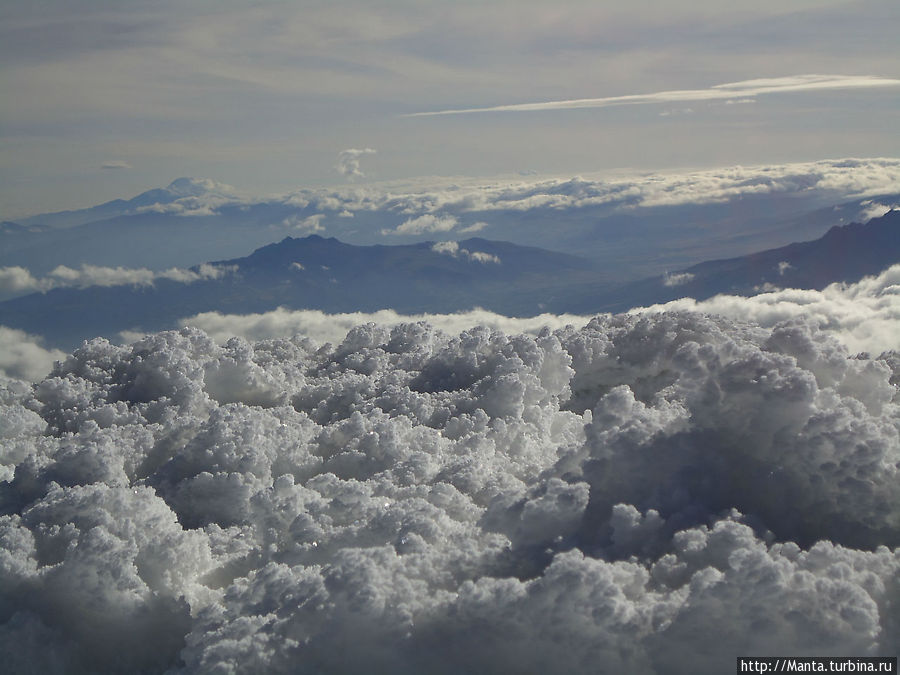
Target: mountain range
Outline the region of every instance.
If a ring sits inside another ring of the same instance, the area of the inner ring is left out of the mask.
[[[822,238],[734,258],[710,261],[635,282],[622,283],[594,261],[583,257],[475,237],[457,242],[430,242],[402,245],[358,246],[316,235],[299,238],[288,237],[255,250],[251,255],[209,263],[220,274],[188,283],[160,278],[151,285],[52,289],[0,303],[0,324],[44,336],[49,345],[70,349],[96,334],[114,337],[123,330],[158,330],[176,325],[177,320],[205,311],[239,314],[263,312],[280,307],[291,309],[319,309],[330,313],[390,309],[403,313],[447,313],[479,307],[512,316],[531,316],[545,312],[585,314],[608,311],[615,312],[684,297],[703,299],[721,293],[750,295],[777,287],[820,288],[837,281],[852,282],[900,261],[900,211],[892,211],[867,223],[833,227]]]
[[[897,204],[900,195],[869,196],[836,204],[814,190],[746,192],[729,197],[702,198],[696,203],[644,203],[624,189],[598,198],[604,184],[573,180],[549,186],[533,185],[534,194],[521,188],[512,196],[498,190],[483,201],[471,203],[449,191],[438,196],[344,191],[308,190],[281,197],[248,198],[210,179],[179,178],[164,188],[152,189],[129,199],[115,200],[87,209],[44,214],[0,224],[0,266],[23,266],[35,275],[44,275],[60,265],[73,267],[84,264],[155,269],[192,266],[208,260],[237,258],[256,248],[284,238],[318,234],[356,245],[413,244],[427,239],[452,240],[471,235],[587,257],[612,277],[631,282],[712,259],[726,258],[822,236],[831,227],[853,221],[873,203]]]

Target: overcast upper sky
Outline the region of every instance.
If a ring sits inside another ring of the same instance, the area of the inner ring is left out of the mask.
[[[897,114],[900,107],[900,4],[894,0],[757,0],[751,4],[709,0],[591,0],[586,2],[355,0],[328,1],[174,0],[0,0],[0,219],[91,205],[166,184],[179,175],[207,176],[255,192],[280,192],[298,187],[435,175],[486,175],[521,172],[576,173],[616,168],[659,169],[811,160],[853,156],[900,156]]]

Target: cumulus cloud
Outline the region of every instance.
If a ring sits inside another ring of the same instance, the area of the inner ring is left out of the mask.
[[[472,252],[459,246],[458,242],[452,241],[435,243],[431,248],[432,251],[456,258],[461,258],[485,264],[490,263],[500,264],[501,260],[498,256],[484,252]]]
[[[204,263],[193,269],[177,268],[156,271],[145,268],[134,268],[98,266],[86,264],[75,269],[61,264],[49,272],[47,276],[39,278],[34,277],[27,269],[18,266],[0,268],[0,298],[8,298],[32,292],[44,292],[56,288],[101,286],[105,287],[125,285],[148,286],[161,279],[184,283],[193,283],[199,281],[219,279],[226,275],[237,271],[237,266],[219,265]]]
[[[881,217],[893,210],[900,208],[899,204],[884,204],[871,200],[865,200],[860,204],[863,208],[856,217],[857,221],[865,223],[874,218]]]
[[[204,263],[195,269],[173,268],[160,271],[155,271],[144,268],[107,267],[91,265],[83,265],[77,269],[59,266],[49,273],[49,288],[66,287],[86,288],[92,286],[151,285],[157,280],[163,279],[183,283],[192,283],[198,281],[219,279],[228,274],[237,271],[237,266],[220,266]]]
[[[311,233],[321,232],[325,229],[321,224],[322,219],[324,218],[324,214],[315,214],[310,216],[304,217],[296,215],[290,216],[282,221],[282,225],[289,228],[300,232]]]
[[[58,350],[44,348],[42,338],[0,325],[0,387],[3,386],[2,378],[13,378],[30,381],[41,379],[50,371],[56,361],[64,358],[65,354]]]
[[[811,74],[774,78],[763,78],[716,85],[707,89],[691,90],[671,90],[652,93],[607,97],[526,103],[479,108],[455,109],[427,112],[412,113],[406,116],[413,117],[492,112],[546,111],[585,108],[599,108],[623,105],[637,105],[675,102],[728,100],[766,95],[828,90],[900,87],[900,80],[873,76],[819,75]]]
[[[381,234],[386,235],[392,234],[395,235],[416,235],[435,232],[446,232],[452,230],[458,223],[456,217],[449,215],[443,215],[425,214],[417,217],[408,219],[394,229],[383,229]]]
[[[833,284],[820,291],[791,289],[777,290],[748,297],[721,295],[702,301],[685,298],[652,307],[632,310],[633,312],[691,310],[752,321],[768,328],[786,320],[802,317],[818,326],[820,330],[833,336],[853,352],[867,351],[877,353],[887,350],[900,350],[900,265],[895,265],[874,277],[867,277],[854,284]]]
[[[31,388],[15,383],[1,387],[0,470],[0,601],[5,609],[0,634],[8,669],[70,672],[420,672],[716,673],[733,668],[736,656],[749,654],[894,655],[898,649],[896,583],[900,569],[900,419],[897,353],[856,359],[814,321],[796,318],[769,326],[683,312],[594,317],[587,325],[525,335],[477,327],[449,334],[426,322],[358,325],[329,347],[301,335],[252,343],[238,336],[221,344],[197,328],[163,332],[120,347],[101,339],[86,343]]]
[[[349,178],[361,178],[365,176],[361,169],[360,162],[361,157],[367,155],[376,154],[376,150],[371,148],[355,149],[351,148],[340,152],[336,169],[342,175]]]
[[[681,273],[668,273],[664,275],[663,284],[668,287],[672,287],[682,285],[689,282],[694,279],[694,274],[686,272]]]
[[[20,266],[12,266],[8,267],[0,267],[0,299],[4,299],[36,291],[42,289],[42,281],[34,277],[28,269]]]
[[[587,323],[591,317],[568,314],[545,314],[524,318],[509,317],[481,309],[451,314],[426,313],[411,315],[400,314],[393,310],[383,310],[367,313],[361,312],[330,314],[317,310],[292,310],[280,308],[268,312],[242,315],[205,312],[178,320],[180,326],[200,328],[217,341],[224,343],[234,335],[253,341],[290,337],[299,333],[320,342],[340,343],[349,330],[358,325],[373,323],[389,327],[405,323],[424,322],[447,333],[456,333],[475,324],[510,333],[536,334],[546,327],[557,329],[568,325],[581,326]],[[125,338],[136,339],[139,335],[128,333]]]

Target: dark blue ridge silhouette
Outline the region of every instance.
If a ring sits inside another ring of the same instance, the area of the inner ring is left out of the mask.
[[[894,211],[866,223],[834,227],[821,238],[735,258],[706,262],[663,276],[622,284],[606,276],[603,268],[584,258],[503,242],[475,238],[459,241],[457,251],[436,250],[431,242],[391,246],[356,246],[316,235],[284,240],[259,248],[246,257],[214,262],[216,266],[238,267],[222,277],[188,284],[158,279],[153,286],[90,287],[85,289],[61,288],[0,303],[0,324],[45,336],[48,345],[71,349],[85,339],[100,335],[115,338],[120,331],[134,329],[153,331],[175,326],[178,319],[208,311],[241,314],[269,311],[278,307],[322,310],[330,313],[390,309],[403,313],[446,313],[479,307],[512,316],[531,316],[545,312],[586,314],[609,311],[615,312],[683,297],[707,298],[720,293],[750,295],[775,287],[820,289],[833,282],[853,282],[900,262],[900,212]]]

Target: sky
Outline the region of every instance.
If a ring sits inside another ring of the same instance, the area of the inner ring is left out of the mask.
[[[761,0],[751,3],[635,1],[547,2],[277,1],[171,1],[46,0],[24,3],[3,0],[0,13],[0,218],[9,219],[65,208],[80,208],[161,186],[182,175],[207,177],[258,193],[279,193],[300,187],[351,184],[432,176],[487,176],[503,174],[575,174],[626,168],[651,170],[900,155],[896,116],[900,101],[900,6],[893,0]]]

